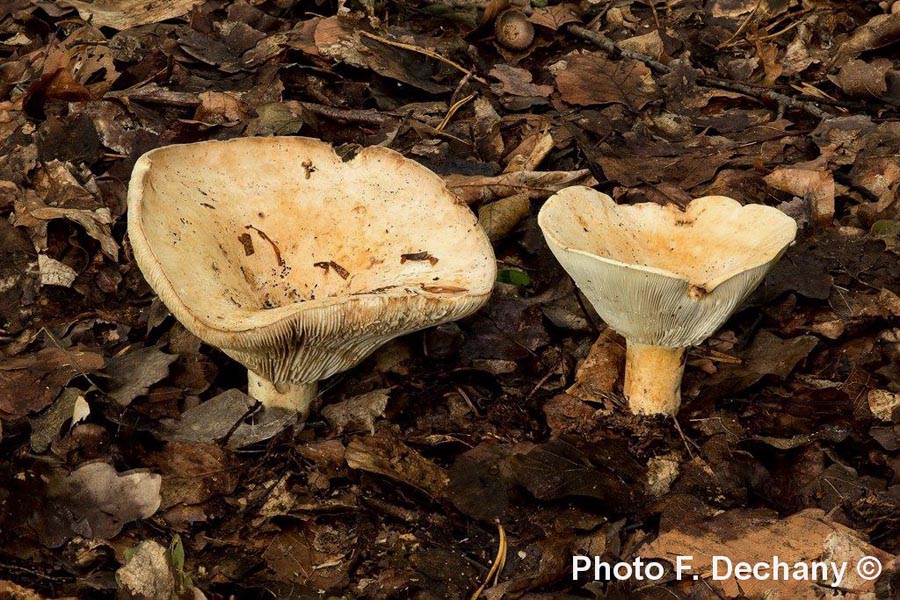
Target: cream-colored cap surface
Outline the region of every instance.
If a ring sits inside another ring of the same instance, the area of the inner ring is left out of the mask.
[[[609,196],[583,186],[566,188],[547,200],[537,219],[551,250],[607,324],[631,341],[653,346],[684,347],[698,344],[718,329],[758,285],[796,237],[796,221],[775,208],[762,205],[745,205],[727,197],[713,196],[694,199],[683,212],[675,205],[663,206],[652,203],[617,205]]]
[[[468,206],[458,201],[435,173],[391,150],[370,146],[345,163],[327,143],[308,138],[272,136],[170,146],[147,152],[135,164],[128,194],[128,230],[136,261],[161,300],[189,330],[273,382],[313,382],[353,366],[380,345],[396,336],[472,314],[488,300],[497,269],[491,245]]]

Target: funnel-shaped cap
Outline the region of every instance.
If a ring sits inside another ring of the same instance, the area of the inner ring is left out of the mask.
[[[380,345],[399,335],[466,316],[486,303],[495,278],[495,260],[490,243],[468,207],[458,201],[435,173],[389,149],[370,147],[345,163],[328,144],[308,138],[250,138],[164,147],[143,155],[135,165],[128,195],[128,225],[135,258],[151,286],[176,317],[199,338],[218,347],[270,382],[307,384],[352,367]]]
[[[653,346],[684,347],[698,344],[718,329],[755,288],[796,237],[796,222],[779,210],[762,205],[742,205],[730,198],[715,196],[694,199],[683,212],[678,207],[653,204],[618,205],[608,196],[584,186],[566,188],[547,200],[537,220],[552,251],[607,324],[632,342]]]

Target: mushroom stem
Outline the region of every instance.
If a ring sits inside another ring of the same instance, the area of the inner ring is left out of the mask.
[[[632,413],[648,415],[657,414],[675,415],[681,403],[680,389],[685,363],[686,349],[648,345],[626,341],[626,367],[624,391]]]
[[[275,383],[268,380],[252,371],[248,371],[248,389],[249,395],[260,401],[265,409],[278,408],[297,412],[304,420],[309,413],[311,404],[316,399],[318,382],[308,383],[293,383],[283,382]]]

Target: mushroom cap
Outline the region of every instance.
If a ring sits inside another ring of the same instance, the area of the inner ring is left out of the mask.
[[[561,190],[544,204],[537,220],[553,253],[608,325],[633,342],[666,347],[685,347],[698,344],[718,329],[761,281],[794,240],[797,228],[794,220],[775,208],[753,204],[744,206],[730,198],[715,195],[692,200],[683,212],[675,205],[663,206],[652,203],[619,206],[607,195],[581,185]]]
[[[495,21],[495,34],[498,42],[507,49],[518,51],[522,51],[528,48],[534,40],[535,31],[534,26],[523,12],[514,8],[508,8],[499,14]]]
[[[148,282],[172,313],[193,333],[273,382],[310,383],[354,366],[376,348],[396,336],[470,315],[487,301],[495,279],[496,265],[491,244],[468,207],[458,200],[435,173],[389,149],[369,146],[345,162],[327,143],[306,137],[268,137],[206,142],[163,147],[144,154],[135,164],[128,192],[128,230],[135,257]]]

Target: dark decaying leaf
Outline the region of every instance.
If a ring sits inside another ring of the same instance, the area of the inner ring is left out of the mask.
[[[784,379],[792,372],[799,362],[806,358],[819,343],[815,336],[800,336],[787,339],[783,339],[768,331],[762,331],[757,334],[749,348],[740,355],[743,364],[724,366],[714,375],[704,381],[704,385],[710,392],[720,395],[744,390],[769,375]]]
[[[347,447],[345,457],[347,464],[350,468],[379,474],[418,489],[435,498],[444,498],[448,482],[448,477],[444,470],[393,436],[384,434],[374,437],[355,437]]]
[[[215,444],[194,442],[170,442],[161,450],[152,454],[147,462],[162,474],[161,499],[160,508],[167,509],[178,504],[188,505],[201,503],[216,495],[223,495],[231,493],[237,484],[236,461],[230,452]]]
[[[34,354],[8,359],[0,362],[0,413],[5,418],[17,418],[32,412],[39,411],[48,406],[68,383],[76,377],[87,375],[102,368],[104,364],[103,358],[98,354],[75,349],[47,348]]]
[[[167,354],[156,347],[145,347],[128,353],[110,360],[104,371],[110,380],[106,394],[121,406],[127,406],[136,398],[147,393],[150,387],[164,378],[169,374],[169,367],[179,356]]]
[[[642,475],[643,468],[635,460],[628,456],[622,445],[611,443],[603,448],[591,449],[590,455],[564,440],[556,439],[534,447],[528,451],[511,457],[510,465],[517,482],[537,498],[543,500],[555,500],[567,497],[591,497],[603,502],[610,510],[628,512],[636,509],[642,489],[635,484]]]

